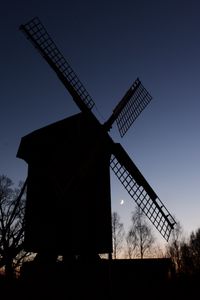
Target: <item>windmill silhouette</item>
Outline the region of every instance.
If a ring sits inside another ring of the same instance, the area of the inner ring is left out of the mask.
[[[38,18],[35,18],[20,27],[20,29],[34,45],[46,61],[55,72],[70,94],[80,110],[80,113],[37,130],[23,137],[18,150],[17,157],[24,159],[28,164],[27,197],[25,220],[25,247],[28,251],[39,252],[51,251],[59,255],[65,254],[98,253],[112,253],[111,201],[110,190],[110,167],[114,173],[132,198],[164,238],[168,241],[171,232],[175,224],[175,220],[141,173],[119,142],[115,143],[108,133],[116,121],[121,137],[125,134],[142,111],[148,105],[152,98],[138,78],[134,82],[116,107],[110,117],[105,123],[101,124],[92,112],[95,103],[57,47]]]

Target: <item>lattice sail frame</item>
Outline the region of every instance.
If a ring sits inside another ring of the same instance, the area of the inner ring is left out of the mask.
[[[134,92],[133,94],[127,103],[118,116],[116,120],[117,126],[120,133],[121,137],[123,137],[133,123],[144,109],[150,102],[152,99],[152,97],[139,80],[140,79],[136,79],[136,80],[131,87],[130,90],[132,89]]]
[[[126,168],[126,167],[119,162],[115,155],[111,156],[110,166],[112,170],[118,178],[129,194],[136,203],[160,233],[166,241],[168,241],[172,230],[176,222],[163,203],[153,191],[150,186],[145,187],[137,182]]]
[[[65,79],[78,95],[88,108],[92,109],[95,104],[91,97],[73,70],[55,44],[48,33],[43,25],[37,17],[36,17],[24,25],[21,25],[20,28],[28,37],[32,42],[36,48],[40,51],[42,55],[56,72],[60,76]]]

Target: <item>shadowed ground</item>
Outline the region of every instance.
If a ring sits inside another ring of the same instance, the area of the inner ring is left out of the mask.
[[[33,262],[24,266],[21,277],[17,280],[9,281],[4,278],[0,279],[0,285],[1,295],[3,295],[8,299],[26,299],[30,300],[45,299],[98,299],[136,299],[136,297],[140,299],[173,299],[198,298],[198,292],[199,279],[177,278],[168,272],[171,271],[168,260],[114,260],[110,262],[107,260],[100,260],[100,261],[89,263],[85,261],[78,262],[74,262],[70,264],[59,263],[49,266],[36,266]]]

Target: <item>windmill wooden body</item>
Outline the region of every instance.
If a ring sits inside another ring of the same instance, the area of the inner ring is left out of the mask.
[[[53,251],[58,254],[62,254],[68,252],[72,254],[89,253],[112,253],[111,205],[110,186],[110,167],[116,175],[129,194],[165,239],[168,240],[175,223],[174,219],[120,144],[113,141],[108,132],[116,120],[121,136],[123,136],[152,98],[137,78],[114,110],[110,118],[104,124],[100,123],[92,112],[94,102],[37,17],[20,27],[58,76],[80,109],[80,113],[55,123],[39,129],[22,138],[17,156],[25,160],[28,164],[27,199],[25,222],[25,244],[26,250],[35,252],[46,251]]]
[[[29,164],[27,187],[26,224],[25,247],[34,252],[44,252],[53,251],[61,255],[65,253],[72,254],[76,254],[93,252],[98,253],[107,253],[112,251],[111,234],[110,179],[109,165],[111,153],[109,141],[102,136],[95,123],[86,117],[82,112],[73,116],[57,122],[35,131],[22,138],[21,144],[17,155],[25,160]]]

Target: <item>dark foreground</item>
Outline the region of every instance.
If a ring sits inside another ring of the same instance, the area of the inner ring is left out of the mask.
[[[23,267],[21,277],[12,281],[2,277],[0,281],[0,294],[3,299],[19,299],[23,300],[56,299],[56,300],[67,299],[71,300],[78,299],[98,299],[110,299],[114,300],[121,299],[189,299],[198,298],[200,293],[199,290],[200,280],[197,278],[178,278],[174,275],[168,260],[114,260],[110,262],[106,259],[91,263],[81,262],[69,264],[57,263],[51,266],[47,265],[40,266],[29,263]]]

